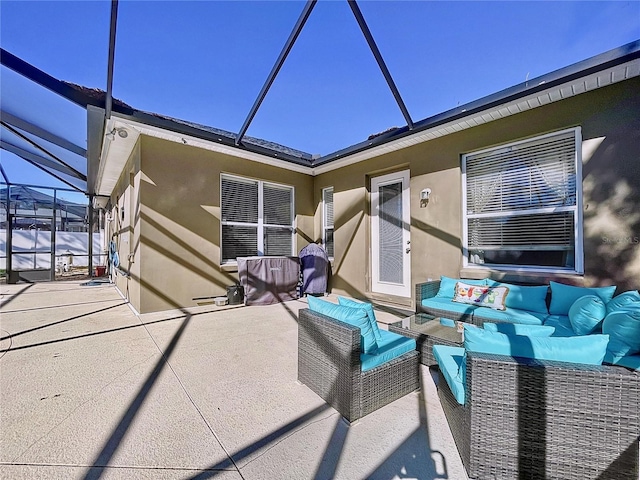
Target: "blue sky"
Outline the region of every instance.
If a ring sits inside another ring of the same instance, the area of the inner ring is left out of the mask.
[[[640,1],[543,1],[479,2],[453,1],[362,1],[358,3],[414,122],[630,42],[640,38]],[[238,132],[305,4],[298,1],[120,1],[113,95],[136,108]],[[277,142],[314,154],[327,154],[366,139],[370,135],[405,122],[346,1],[320,0],[246,134]],[[1,0],[0,5],[0,39],[2,47],[57,78],[91,87],[106,89],[110,1],[50,2]],[[12,182],[52,184],[3,150],[0,159]]]

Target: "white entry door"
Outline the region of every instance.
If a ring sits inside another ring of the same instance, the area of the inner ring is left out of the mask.
[[[371,221],[372,269],[372,291],[374,292],[411,298],[410,244],[410,206],[409,171],[402,171],[373,178],[371,184]]]

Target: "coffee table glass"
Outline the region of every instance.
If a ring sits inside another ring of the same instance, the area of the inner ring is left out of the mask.
[[[440,318],[424,313],[417,313],[400,321],[389,324],[389,331],[411,338],[416,339],[417,349],[421,355],[420,359],[421,363],[428,366],[437,365],[432,353],[432,345],[463,346],[462,333],[458,331],[456,327],[447,326],[441,324]]]

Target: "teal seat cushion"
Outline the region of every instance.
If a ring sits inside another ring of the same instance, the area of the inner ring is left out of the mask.
[[[531,358],[542,360],[548,360],[597,365],[601,364],[604,358],[609,340],[609,336],[596,334],[586,336],[564,337],[537,337],[518,335],[508,335],[497,332],[493,332],[470,325],[464,325],[464,347],[466,351]]]
[[[576,335],[572,327],[567,315],[550,315],[545,319],[544,326],[552,326],[555,330],[552,336],[557,337],[571,337]]]
[[[604,362],[610,364],[620,366],[634,370],[640,372],[640,354],[632,355],[627,355],[618,357],[614,357],[611,353],[607,353],[604,358]]]
[[[549,314],[568,315],[569,309],[578,298],[587,295],[596,295],[602,299],[605,304],[611,300],[616,290],[616,286],[596,287],[579,287],[550,281],[551,295],[551,300],[549,310]]]
[[[611,299],[606,305],[607,314],[620,309],[626,306],[630,306],[634,304],[640,302],[640,293],[635,290],[631,290],[620,294]]]
[[[505,307],[545,314],[548,314],[548,310],[546,300],[549,288],[547,285],[539,286],[525,286],[503,283],[487,279],[488,286],[504,286],[508,288],[509,292],[505,300]]]
[[[478,307],[472,305],[453,302],[451,298],[437,297],[433,297],[423,300],[421,303],[424,308],[428,309],[447,310],[460,315],[464,314],[471,315]]]
[[[437,292],[436,297],[442,297],[452,299],[455,293],[455,284],[459,281],[472,285],[476,285],[480,286],[486,284],[485,280],[459,279],[442,276],[440,278],[440,285],[438,293]]]
[[[461,405],[465,405],[465,383],[463,363],[465,360],[465,352],[464,348],[441,345],[433,345],[432,352],[434,357],[438,364],[440,371],[456,400]]]
[[[603,321],[602,328],[603,333],[610,336],[608,351],[613,357],[618,357],[640,353],[640,304],[634,304],[608,314]]]
[[[486,307],[479,307],[474,312],[474,319],[481,318],[490,321],[515,323],[531,325],[542,325],[544,320],[547,316],[547,314],[530,311],[520,310],[512,308],[507,308],[503,311],[500,311]]]
[[[440,324],[444,326],[451,327],[456,327],[456,323],[454,320],[442,317],[440,319]]]
[[[312,296],[307,296],[309,309],[314,312],[319,313],[360,328],[361,334],[361,348],[363,353],[375,353],[377,349],[377,345],[373,331],[366,310],[362,308],[355,308],[332,303]]]
[[[369,321],[377,343],[379,343],[381,340],[380,330],[376,319],[374,309],[372,304],[367,302],[361,302],[356,300],[338,296],[338,302],[340,305],[352,307],[357,308],[363,308],[367,313]]]
[[[486,322],[482,325],[485,330],[507,334],[514,335],[543,336],[552,336],[555,331],[554,326],[534,325],[502,323],[496,324],[494,323]]]
[[[410,338],[384,330],[380,330],[381,340],[378,344],[375,354],[369,354],[365,353],[361,354],[361,370],[366,371],[374,368],[402,355],[408,352],[416,350],[416,343],[415,339]]]
[[[588,335],[597,331],[601,331],[601,325],[606,315],[607,311],[605,302],[599,297],[595,295],[586,295],[577,299],[572,305],[569,310],[568,316],[572,327],[574,331],[577,335]]]

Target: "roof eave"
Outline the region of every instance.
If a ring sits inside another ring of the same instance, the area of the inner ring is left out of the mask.
[[[640,58],[640,40],[638,40],[596,56],[527,81],[422,120],[414,124],[414,128],[410,129],[406,126],[388,132],[338,151],[323,156],[313,161],[313,167],[318,167],[374,148],[436,127],[441,126],[520,99],[566,83],[625,63]]]

